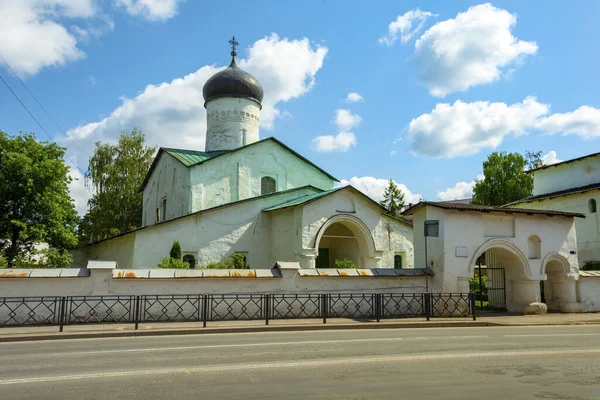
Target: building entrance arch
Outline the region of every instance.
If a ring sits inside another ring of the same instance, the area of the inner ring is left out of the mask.
[[[315,241],[314,250],[317,255],[316,264],[317,268],[336,268],[336,260],[348,260],[354,264],[359,268],[375,268],[377,260],[377,253],[374,240],[370,231],[363,221],[356,217],[346,214],[333,216],[323,224],[316,236]]]

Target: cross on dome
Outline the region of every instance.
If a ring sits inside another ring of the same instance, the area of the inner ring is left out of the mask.
[[[235,36],[233,36],[232,39],[229,40],[229,42],[231,45],[232,50],[231,55],[235,57],[236,55],[236,49],[239,44],[239,43],[235,38]]]

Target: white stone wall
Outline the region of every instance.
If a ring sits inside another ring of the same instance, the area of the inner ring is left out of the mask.
[[[578,283],[579,287],[579,294],[581,303],[585,305],[586,311],[591,312],[600,312],[600,277],[581,277]]]
[[[580,213],[584,214],[586,218],[576,218],[575,221],[577,233],[577,248],[579,264],[581,267],[586,261],[595,260],[600,261],[600,209],[595,213],[590,213],[588,206],[589,199],[595,199],[598,206],[600,206],[600,191],[595,190],[585,193],[568,195],[529,203],[518,204],[517,207],[545,210],[556,210],[560,211]],[[597,175],[600,176],[600,171]]]
[[[260,105],[255,101],[244,98],[236,98],[229,97],[225,98],[217,98],[210,101],[206,104],[207,123],[206,146],[206,151],[231,150],[253,143],[259,140]]]
[[[199,266],[212,262],[217,262],[235,252],[248,252],[248,263],[253,268],[272,268],[275,260],[269,258],[271,254],[270,243],[270,226],[268,218],[263,218],[262,209],[311,193],[315,193],[314,189],[300,189],[295,191],[285,192],[238,204],[233,207],[226,206],[197,215],[193,215],[153,225],[116,238],[103,241],[93,245],[86,246],[75,251],[75,266],[83,266],[88,259],[111,260],[117,261],[120,268],[155,268],[162,257],[168,257],[171,246],[176,239],[180,242],[182,253],[195,255]]]
[[[352,193],[350,189],[345,189],[312,203],[307,204],[302,211],[302,240],[301,245],[303,254],[318,251],[316,244],[317,237],[324,224],[333,217],[340,215],[347,215],[351,218],[358,218],[365,226],[374,243],[373,254],[367,254],[367,250],[361,249],[363,259],[359,267],[366,268],[393,268],[394,253],[406,253],[406,261],[405,268],[413,268],[412,228],[394,219],[383,215],[379,206],[361,196]],[[357,229],[351,229],[359,241],[359,245],[364,234]],[[351,227],[352,223],[347,225]]]
[[[148,182],[143,192],[143,205],[142,226],[150,225],[156,223],[156,210],[160,208],[161,216],[161,220],[170,219],[189,214],[191,210],[190,203],[191,198],[190,189],[190,176],[189,169],[173,157],[167,153],[162,153]],[[167,199],[166,215],[162,215],[162,200]]]
[[[325,190],[333,189],[334,180],[324,174],[316,168],[305,162],[283,148],[275,142],[270,140],[265,140],[248,148],[241,149],[231,154],[226,154],[205,163],[191,167],[191,182],[192,212],[201,210],[230,202],[258,196],[261,194],[261,179],[266,176],[274,178],[277,183],[277,190],[281,191],[309,185]]]
[[[534,187],[533,194],[538,195],[591,184],[598,183],[600,174],[600,155],[581,160],[548,168],[534,172]]]

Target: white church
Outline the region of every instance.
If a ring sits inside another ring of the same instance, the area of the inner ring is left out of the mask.
[[[139,229],[85,247],[76,253],[76,263],[91,259],[117,260],[119,268],[153,268],[167,255],[174,241],[180,241],[184,260],[197,267],[220,261],[234,253],[243,253],[248,268],[271,268],[277,260],[298,262],[303,268],[334,268],[336,260],[348,259],[360,268],[413,268],[412,223],[400,217],[389,215],[378,203],[351,186],[336,187],[337,179],[275,138],[259,139],[259,126],[264,89],[255,78],[237,66],[235,50],[229,67],[211,77],[203,88],[207,120],[206,144],[204,151],[161,147],[143,183],[143,223]]]

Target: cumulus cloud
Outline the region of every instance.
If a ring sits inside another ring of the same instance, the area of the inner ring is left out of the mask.
[[[347,95],[346,102],[351,103],[361,102],[364,101],[364,97],[359,94],[360,93],[354,92],[352,92]]]
[[[204,149],[206,129],[206,118],[202,93],[203,85],[212,75],[225,67],[204,66],[194,72],[168,82],[148,85],[135,97],[121,97],[121,104],[103,119],[78,126],[67,131],[67,136],[60,141],[70,149],[73,142],[90,154],[92,153],[95,141],[116,142],[121,131],[139,127],[146,136],[148,144],[169,147]],[[263,84],[265,95],[261,117],[261,127],[268,129],[272,127],[275,120],[284,114],[276,106],[290,99],[300,97],[309,91],[314,84],[316,72],[321,68],[327,49],[319,46],[311,46],[308,39],[296,40],[283,39],[274,34],[256,42],[250,47],[247,58],[240,60],[238,64],[257,78]]]
[[[69,174],[72,179],[71,183],[69,184],[70,196],[74,199],[75,203],[75,208],[80,215],[84,215],[87,211],[87,202],[91,197],[91,193],[90,189],[85,186],[85,178],[83,174],[74,166],[70,164]]]
[[[501,102],[493,103],[482,101],[467,103],[457,100],[454,104],[440,103],[428,114],[423,114],[410,122],[408,130],[408,139],[411,145],[411,149],[414,153],[435,157],[449,157],[473,155],[486,148],[494,149],[501,143],[504,137],[510,133],[523,134],[530,128],[534,126],[539,118],[549,112],[549,106],[538,102],[535,97],[528,97],[524,101],[510,105]]]
[[[0,52],[6,60],[18,74],[23,76],[36,74],[43,67],[59,66],[85,57],[85,53],[77,46],[77,39],[75,34],[71,33],[58,21],[91,18],[97,13],[93,0],[23,0],[19,1],[0,1],[0,24],[2,31],[0,38]]]
[[[338,151],[345,152],[356,145],[356,137],[354,133],[349,131],[359,125],[362,119],[359,115],[353,114],[350,110],[344,109],[338,109],[332,122],[335,124],[339,132],[335,135],[326,135],[317,137],[313,139],[313,146],[317,151],[324,152]]]
[[[585,105],[570,113],[550,114],[550,105],[541,103],[532,95],[522,101],[511,105],[500,102],[493,103],[485,101],[479,101],[468,103],[458,100],[454,104],[438,103],[432,111],[421,115],[410,122],[407,136],[413,153],[426,156],[451,158],[452,157],[473,155],[484,149],[495,149],[508,134],[521,135],[536,130],[547,133],[577,134],[585,139],[600,137],[600,110]]]
[[[378,202],[382,200],[385,190],[388,185],[389,180],[369,176],[359,177],[354,176],[348,180],[342,179],[339,184],[341,186],[351,185]],[[411,203],[417,203],[422,195],[414,193],[408,189],[406,185],[394,181],[400,190],[404,195],[404,200],[406,204]]]
[[[538,128],[543,131],[551,134],[560,133],[564,135],[574,134],[578,135],[584,139],[594,139],[600,137],[600,109],[584,105],[572,112],[562,113],[556,113],[538,122]]]
[[[352,132],[341,132],[336,135],[327,135],[316,137],[313,141],[313,145],[316,150],[322,152],[329,152],[336,151],[345,152],[356,145],[356,135]]]
[[[516,23],[516,15],[487,3],[471,7],[465,12],[458,13],[455,18],[439,22],[427,30],[415,43],[414,62],[420,70],[420,80],[428,86],[431,95],[441,97],[453,92],[464,91],[473,86],[490,83],[501,78],[505,67],[517,64],[526,56],[535,54],[539,48],[535,42],[519,40],[511,32]]]
[[[397,17],[395,21],[391,22],[388,27],[388,35],[380,38],[378,43],[390,46],[396,42],[399,36],[402,43],[408,42],[415,35],[421,31],[425,23],[428,18],[436,15],[430,12],[422,11],[418,8],[417,8]]]
[[[542,156],[541,159],[543,165],[549,165],[559,163],[563,161],[557,157],[557,152],[553,150],[548,153]]]
[[[438,200],[443,201],[450,201],[455,200],[468,199],[472,198],[473,194],[473,189],[477,181],[483,180],[484,176],[481,174],[477,176],[477,180],[469,181],[471,182],[457,182],[454,187],[447,188],[446,190],[438,192],[437,195]]]
[[[125,9],[128,14],[145,18],[152,21],[161,20],[165,20],[176,16],[178,4],[182,2],[182,0],[116,0],[116,5]]]

